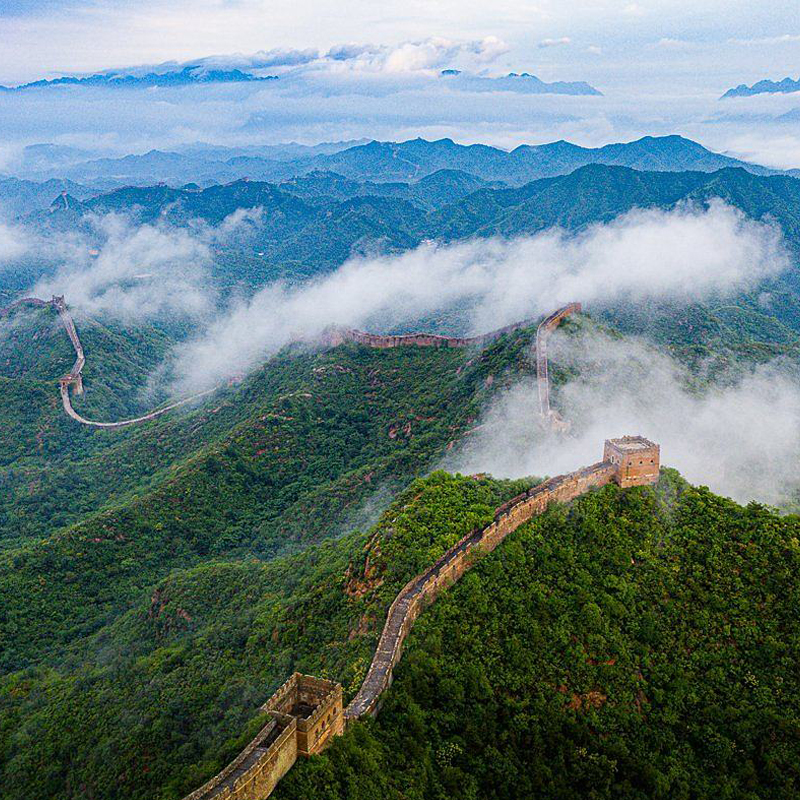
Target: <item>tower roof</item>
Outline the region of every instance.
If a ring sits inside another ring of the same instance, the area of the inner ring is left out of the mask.
[[[607,442],[617,450],[627,452],[632,452],[658,447],[655,443],[641,436],[636,435],[632,436],[625,436],[607,440]]]

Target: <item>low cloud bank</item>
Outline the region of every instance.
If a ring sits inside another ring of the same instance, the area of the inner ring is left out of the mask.
[[[678,363],[637,340],[619,340],[594,332],[574,337],[556,334],[550,347],[553,364],[580,372],[558,393],[556,403],[573,427],[569,435],[561,436],[543,431],[539,424],[538,397],[534,379],[522,382],[500,396],[486,413],[479,428],[468,437],[459,453],[448,459],[447,468],[469,473],[486,472],[505,477],[559,474],[601,460],[603,439],[628,434],[641,434],[661,444],[663,464],[677,468],[691,483],[701,484],[741,502],[756,500],[779,506],[798,501],[797,463],[800,456],[800,389],[796,365],[778,362],[759,366],[729,385],[693,392],[689,373]]]
[[[22,228],[12,225],[0,221],[0,270],[22,257],[29,251],[30,245],[30,238]]]
[[[86,313],[100,313],[127,321],[147,319],[168,315],[196,316],[212,312],[214,295],[208,272],[212,260],[209,246],[201,239],[185,230],[151,225],[134,226],[122,216],[109,215],[92,219],[98,242],[95,250],[88,240],[77,235],[64,245],[62,266],[52,275],[40,280],[33,291],[36,296],[47,297],[53,294],[64,294],[69,304]],[[47,245],[53,247],[53,242],[48,240]]]
[[[176,370],[181,390],[196,388],[244,372],[295,339],[315,339],[330,325],[371,328],[382,333],[446,309],[465,308],[472,332],[481,332],[544,313],[572,299],[597,304],[667,297],[687,301],[737,291],[785,268],[787,260],[775,228],[746,219],[736,210],[717,202],[706,209],[686,207],[671,211],[634,211],[606,225],[596,225],[576,236],[557,229],[514,240],[491,239],[448,245],[426,244],[399,256],[351,260],[334,273],[299,287],[273,283],[223,314],[197,339],[182,346],[176,353]]]

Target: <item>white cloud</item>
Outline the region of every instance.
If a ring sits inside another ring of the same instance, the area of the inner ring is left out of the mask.
[[[763,46],[787,44],[792,44],[800,42],[800,34],[783,34],[775,36],[748,38],[732,38],[727,41],[732,44],[748,46]]]
[[[190,67],[205,69],[237,69],[261,73],[270,70],[279,74],[285,73],[302,74],[305,66],[317,71],[331,67],[335,70],[343,65],[354,71],[400,73],[435,70],[455,63],[474,66],[490,63],[509,51],[508,45],[496,36],[487,36],[480,39],[464,40],[435,37],[401,42],[393,45],[345,44],[332,46],[325,54],[314,48],[275,48],[248,54],[222,54],[180,61],[171,60],[155,64],[147,64],[103,70],[104,74],[141,76],[151,73],[163,73]],[[555,44],[568,43],[568,40],[546,40]]]
[[[778,169],[796,168],[800,163],[800,135],[787,131],[767,137],[748,131],[732,136],[730,140],[730,153],[741,159]],[[790,129],[794,126],[787,125],[786,129]]]
[[[547,38],[539,41],[537,46],[540,48],[546,48],[557,47],[571,44],[571,40],[568,36],[554,39],[552,38]]]
[[[52,294],[64,294],[71,305],[83,313],[99,313],[129,321],[176,314],[192,316],[207,314],[213,307],[213,293],[209,288],[208,268],[211,262],[210,249],[202,240],[186,231],[151,225],[132,226],[123,216],[107,215],[93,220],[97,236],[100,240],[96,256],[91,253],[92,245],[89,240],[73,237],[66,246],[65,257],[61,267],[54,274],[39,281],[32,291],[36,296],[48,297]]]
[[[656,44],[656,47],[673,50],[681,50],[690,48],[694,46],[694,43],[686,40],[666,37],[668,38],[660,38]]]
[[[645,9],[639,4],[635,2],[632,2],[625,5],[623,9],[623,13],[624,15],[637,17],[645,15]]]
[[[725,385],[699,390],[692,388],[692,377],[680,364],[649,346],[631,339],[620,340],[597,333],[585,333],[578,337],[554,336],[549,350],[552,363],[578,374],[557,393],[556,404],[573,426],[568,436],[545,433],[538,425],[538,396],[534,380],[522,382],[500,396],[487,412],[478,429],[465,443],[462,450],[448,460],[447,467],[465,472],[485,471],[504,477],[563,473],[600,460],[604,438],[628,434],[641,434],[661,444],[663,465],[678,468],[690,482],[702,484],[744,503],[754,499],[779,506],[798,499],[797,472],[789,467],[800,459],[800,389],[796,369],[779,362],[757,367]]]
[[[510,50],[508,46],[496,36],[488,36],[477,40],[455,40],[439,37],[431,37],[421,40],[403,42],[393,46],[345,45],[332,48],[327,54],[325,60],[347,65],[352,71],[383,72],[394,74],[437,70],[451,65],[487,64]]]
[[[739,289],[783,269],[787,264],[778,233],[773,228],[748,220],[731,208],[718,203],[705,210],[684,208],[673,211],[635,211],[607,225],[596,225],[576,237],[557,230],[510,241],[492,239],[441,246],[430,243],[399,256],[351,260],[334,273],[302,286],[269,285],[245,302],[238,302],[195,341],[182,346],[177,354],[181,388],[210,383],[247,370],[298,337],[316,338],[328,325],[389,329],[454,306],[472,308],[472,329],[482,331],[546,312],[571,299],[600,304],[653,297],[686,300]]]
[[[28,252],[31,248],[31,238],[25,230],[18,226],[8,224],[0,221],[0,269],[4,268],[7,264],[20,258]]]

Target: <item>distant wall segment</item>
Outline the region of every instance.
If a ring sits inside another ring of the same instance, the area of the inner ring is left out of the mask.
[[[83,380],[82,371],[85,364],[84,351],[75,325],[64,297],[54,295],[50,301],[29,297],[19,299],[7,307],[0,309],[0,317],[7,316],[14,308],[24,305],[39,307],[52,306],[57,312],[76,354],[76,359],[71,370],[59,379],[61,400],[66,414],[78,423],[92,427],[111,429],[126,427],[151,420],[209,394],[214,393],[215,389],[206,390],[141,416],[124,420],[109,422],[90,420],[77,413],[71,403],[70,386],[76,394],[83,394]],[[353,329],[334,328],[323,335],[322,341],[329,346],[335,346],[347,341],[378,349],[408,346],[452,348],[485,347],[504,335],[532,325],[534,320],[526,319],[475,337],[450,337],[425,333],[394,335],[373,334]],[[536,344],[537,379],[542,419],[548,425],[557,430],[566,430],[570,426],[549,406],[549,382],[546,346],[548,336],[567,315],[580,312],[581,303],[571,303],[559,309],[540,323],[537,329]]]
[[[36,298],[23,298],[0,310],[0,317],[7,316],[13,309],[22,305],[31,305],[37,307],[51,307],[56,310],[76,354],[76,359],[70,371],[59,379],[60,394],[65,412],[72,419],[86,426],[110,429],[121,428],[154,419],[174,409],[212,393],[217,389],[206,390],[141,416],[124,420],[111,422],[102,422],[87,419],[76,412],[71,404],[70,386],[76,394],[83,394],[82,370],[85,364],[84,351],[73,319],[63,296],[53,296],[50,302]]]
[[[324,338],[329,345],[333,346],[349,341],[373,348],[384,349],[406,346],[452,348],[484,347],[508,333],[533,325],[534,320],[527,319],[475,337],[451,337],[425,333],[416,333],[392,335],[375,334],[353,329],[335,329],[327,333]],[[537,383],[541,419],[544,425],[556,431],[567,431],[570,425],[551,407],[547,347],[549,337],[567,316],[580,313],[583,309],[580,302],[572,302],[558,309],[540,322],[537,328],[535,344]]]

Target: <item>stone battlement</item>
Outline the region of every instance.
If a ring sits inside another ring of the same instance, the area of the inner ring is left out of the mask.
[[[301,674],[295,672],[261,708],[265,711],[291,716],[296,720],[297,736],[297,751],[299,755],[309,756],[321,752],[333,736],[341,734],[344,727],[342,689],[340,684],[327,680]]]
[[[217,777],[183,800],[228,800],[264,800],[299,755],[312,755],[324,749],[333,737],[343,732],[344,724],[377,714],[384,691],[391,685],[394,668],[402,655],[403,644],[417,617],[443,590],[457,581],[475,562],[479,556],[491,552],[511,533],[556,502],[566,503],[593,489],[615,482],[622,487],[655,483],[658,479],[659,446],[640,436],[627,436],[605,441],[603,461],[567,474],[554,477],[523,493],[497,508],[492,522],[484,528],[470,532],[449,549],[431,566],[404,586],[391,605],[368,672],[359,690],[346,709],[342,710],[342,688],[340,684],[296,673],[280,687],[262,708],[278,720],[289,720],[295,735],[283,737],[280,752],[273,747],[263,749],[263,754],[242,773],[248,778],[238,778],[234,788],[227,794],[216,794],[227,779]],[[245,767],[259,747],[254,743],[249,746],[250,755],[241,754],[221,775],[236,773],[235,764]]]
[[[260,709],[270,714],[271,719],[243,751],[223,770],[198,789],[187,796],[183,800],[261,800],[269,795],[280,780],[300,756],[307,757],[322,751],[333,736],[343,733],[344,723],[341,684],[298,673],[294,673]]]
[[[614,464],[617,468],[617,481],[621,487],[626,488],[630,486],[653,483],[658,480],[660,461],[660,449],[658,445],[641,436],[626,436],[616,439],[605,440],[603,460]]]
[[[323,341],[330,346],[335,346],[348,341],[379,349],[386,349],[405,346],[453,348],[465,348],[475,346],[484,346],[495,341],[504,335],[532,325],[534,320],[528,319],[505,326],[487,333],[472,337],[455,337],[426,333],[415,333],[390,335],[374,334],[354,329],[334,328],[323,334]]]

